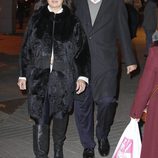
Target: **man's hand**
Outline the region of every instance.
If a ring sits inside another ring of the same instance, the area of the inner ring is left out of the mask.
[[[127,66],[127,74],[129,74],[135,70],[137,69],[137,65],[135,64],[136,65],[131,65]]]
[[[20,90],[26,90],[26,80],[24,79],[19,79],[17,85],[18,85]]]
[[[85,90],[86,86],[86,82],[80,79],[78,81],[77,79],[76,86],[76,93],[79,94],[83,92]]]

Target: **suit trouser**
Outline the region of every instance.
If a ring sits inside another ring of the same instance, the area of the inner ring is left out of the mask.
[[[91,90],[89,89],[85,98],[84,101],[81,101],[75,100],[74,104],[74,108],[76,124],[79,133],[81,144],[82,144],[84,148],[93,148],[95,147],[94,134],[94,115],[93,111],[94,107],[93,100],[91,92]],[[111,125],[112,125],[116,109],[116,99],[113,97],[105,97],[101,99],[95,102],[95,103],[97,110],[97,117],[96,132],[96,136],[98,140],[102,139],[103,138],[107,138],[110,130]]]

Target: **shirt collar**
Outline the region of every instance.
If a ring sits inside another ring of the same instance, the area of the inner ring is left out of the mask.
[[[96,4],[100,2],[102,0],[89,0],[93,3]]]
[[[56,13],[54,14],[59,14],[63,12],[63,8],[62,8]],[[53,12],[53,11],[49,5],[48,6],[48,10],[51,12]]]

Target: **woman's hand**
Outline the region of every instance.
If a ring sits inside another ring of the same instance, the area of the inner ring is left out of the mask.
[[[18,79],[18,81],[17,85],[18,85],[20,90],[26,90],[26,80],[24,79]]]
[[[83,92],[85,90],[86,86],[86,82],[83,80],[79,79],[78,81],[77,79],[76,86],[76,93],[79,94]]]
[[[137,65],[135,64],[136,65],[131,65],[127,66],[127,74],[129,74],[137,69]]]
[[[138,123],[140,120],[140,118],[135,118],[129,117],[132,119],[136,120]]]

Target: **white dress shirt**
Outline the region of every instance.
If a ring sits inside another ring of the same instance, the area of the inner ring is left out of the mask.
[[[100,2],[102,0],[89,0],[93,3],[96,4]]]

